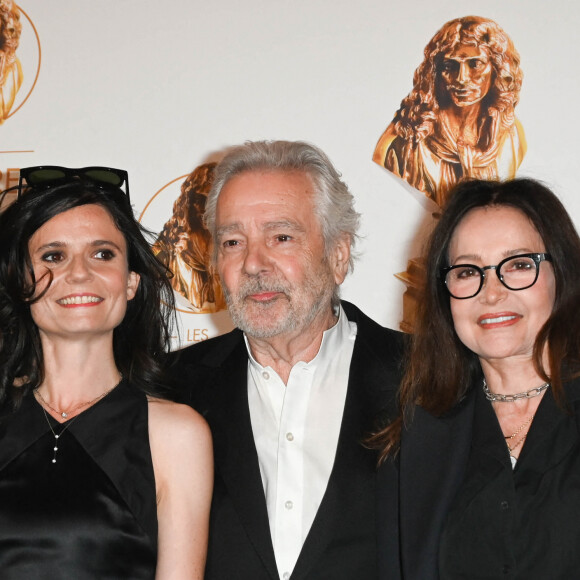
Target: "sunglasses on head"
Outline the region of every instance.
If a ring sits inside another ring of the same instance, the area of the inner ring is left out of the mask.
[[[38,166],[20,169],[20,175],[18,189],[18,198],[22,195],[30,188],[37,190],[53,186],[71,179],[71,178],[89,182],[104,189],[117,188],[125,193],[129,201],[130,197],[129,194],[128,175],[127,171],[119,169],[98,166],[79,168],[69,168],[57,166]],[[121,189],[124,183],[125,189]]]

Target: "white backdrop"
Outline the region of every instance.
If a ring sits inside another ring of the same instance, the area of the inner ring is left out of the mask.
[[[251,139],[303,139],[317,144],[329,155],[354,193],[362,219],[360,258],[342,293],[382,324],[397,329],[402,317],[402,296],[406,288],[393,274],[406,270],[407,260],[418,255],[422,234],[431,222],[428,203],[370,160],[377,140],[411,87],[412,76],[427,42],[447,20],[473,14],[494,19],[508,33],[520,54],[524,78],[517,114],[527,134],[528,152],[517,175],[540,178],[555,190],[580,225],[580,199],[577,192],[575,153],[580,126],[576,103],[580,90],[580,46],[576,40],[580,9],[568,0],[513,2],[499,0],[454,2],[441,0],[401,2],[374,0],[257,0],[209,2],[194,0],[21,0],[20,5],[37,30],[42,54],[38,82],[21,108],[0,126],[0,167],[4,181],[8,169],[43,164],[72,166],[105,165],[129,170],[132,198],[138,216],[160,188],[204,162],[216,158],[226,147]],[[20,50],[25,81],[16,103],[24,99],[36,74],[37,44],[30,22],[24,17]],[[227,329],[229,323],[218,316],[182,314],[186,342],[200,339],[186,329],[206,329],[205,337]],[[178,188],[164,201],[166,210],[145,213],[144,224],[159,230],[171,213],[171,204],[178,194]]]

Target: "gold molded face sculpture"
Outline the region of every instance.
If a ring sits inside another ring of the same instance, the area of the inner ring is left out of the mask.
[[[18,47],[22,29],[22,25],[20,21],[20,12],[17,6],[10,0],[0,0],[0,125],[7,118],[14,104],[16,96],[22,84],[23,77],[21,64],[15,52]]]
[[[153,250],[159,260],[163,262],[172,272],[171,284],[175,291],[182,296],[190,303],[192,312],[202,314],[223,311],[226,306],[218,276],[213,269],[211,257],[211,236],[203,222],[206,200],[213,181],[213,174],[217,163],[207,163],[199,166],[185,179],[181,186],[181,193],[174,203],[172,217],[167,221],[153,246]]]
[[[522,126],[515,117],[514,110],[518,102],[523,75],[520,66],[520,58],[510,38],[494,21],[480,17],[469,16],[455,19],[445,24],[428,43],[424,51],[424,60],[415,71],[413,89],[403,101],[393,120],[379,139],[372,159],[423,193],[441,206],[449,189],[463,178],[489,179],[514,177],[526,151],[526,143]]]

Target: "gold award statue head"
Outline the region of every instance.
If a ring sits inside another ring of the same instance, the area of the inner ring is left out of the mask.
[[[211,236],[204,224],[203,219],[207,197],[213,181],[214,170],[217,164],[213,162],[200,165],[193,170],[182,183],[179,197],[174,201],[172,217],[167,221],[153,246],[153,250],[157,256],[172,272],[171,284],[175,291],[189,302],[191,311],[197,313],[208,313],[217,312],[226,308],[225,301],[219,280],[213,268],[211,257]]]
[[[23,76],[20,62],[16,55],[22,30],[22,25],[20,21],[20,12],[17,6],[10,0],[0,0],[0,123],[4,122],[13,106],[17,94],[22,84]]]
[[[402,101],[399,109],[378,142],[372,159],[441,205],[450,188],[463,178],[477,178],[488,179],[513,177],[525,154],[526,146],[523,129],[514,113],[519,97],[523,76],[520,66],[520,57],[511,40],[499,25],[491,20],[473,15],[448,21],[428,43],[424,50],[424,59],[414,74],[412,91]]]

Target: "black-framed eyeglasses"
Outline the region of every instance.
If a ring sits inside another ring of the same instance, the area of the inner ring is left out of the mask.
[[[476,296],[482,288],[484,283],[486,270],[494,270],[501,283],[507,288],[515,291],[527,289],[535,284],[538,278],[541,261],[552,261],[551,255],[547,253],[528,253],[508,257],[498,264],[481,267],[471,264],[459,264],[441,269],[440,274],[449,294],[455,299],[467,299]]]
[[[18,198],[27,191],[27,187],[36,189],[36,190],[52,186],[71,178],[77,178],[82,181],[84,180],[104,189],[107,189],[112,187],[117,188],[127,196],[128,201],[130,201],[128,177],[128,173],[124,170],[106,167],[95,166],[80,168],[69,168],[58,166],[35,166],[20,169],[20,175],[18,189]],[[121,188],[124,184],[124,190]]]

